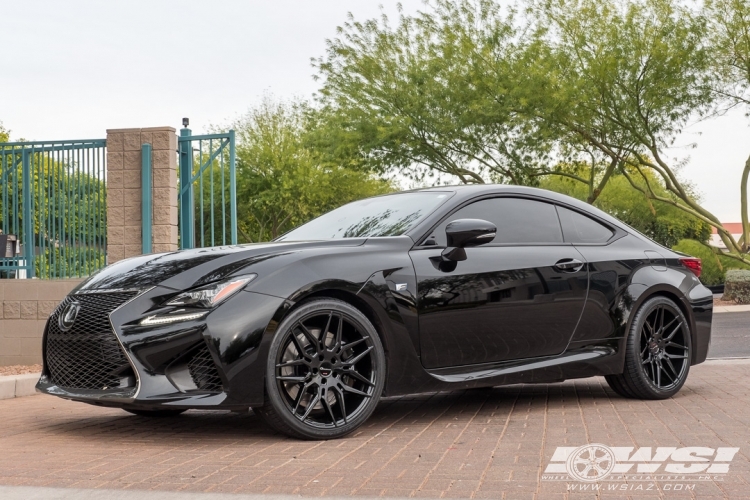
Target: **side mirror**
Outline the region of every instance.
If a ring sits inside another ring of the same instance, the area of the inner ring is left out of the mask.
[[[487,221],[479,219],[460,219],[451,222],[446,226],[447,248],[441,253],[443,260],[450,261],[462,261],[467,259],[466,255],[465,248],[479,246],[490,242],[494,239],[497,230],[495,225]]]

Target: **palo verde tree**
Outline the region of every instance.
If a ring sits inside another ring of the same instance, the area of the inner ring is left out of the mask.
[[[734,259],[748,262],[747,245],[735,240],[715,216],[698,203],[687,184],[678,176],[679,164],[670,159],[669,151],[680,132],[692,120],[709,115],[717,104],[715,68],[705,17],[672,0],[544,0],[530,4],[529,12],[537,28],[532,49],[534,71],[523,89],[529,97],[534,114],[570,133],[577,143],[584,143],[610,158],[633,187],[651,200],[671,205],[716,228]],[[649,174],[655,174],[671,196],[665,196],[656,189]]]
[[[380,172],[396,171],[421,181],[426,174],[448,174],[467,184],[491,181],[536,185],[541,176],[553,175],[572,179],[586,186],[588,203],[594,203],[617,168],[622,168],[634,142],[622,129],[597,114],[600,97],[590,81],[582,62],[575,59],[575,40],[566,39],[566,28],[576,33],[587,29],[616,30],[618,26],[595,27],[606,9],[597,11],[595,2],[578,10],[584,18],[558,18],[555,9],[565,10],[567,3],[531,5],[524,20],[513,10],[504,11],[492,0],[437,0],[426,4],[427,10],[414,16],[401,15],[394,26],[387,17],[358,23],[352,19],[339,29],[339,36],[330,42],[326,56],[314,61],[322,86],[319,97],[323,105],[322,138],[315,145],[339,161],[372,168]],[[576,26],[547,29],[547,17],[555,18],[562,25],[578,22]],[[612,68],[597,68],[601,73]]]
[[[706,16],[709,22],[711,46],[717,74],[720,78],[717,84],[716,91],[729,106],[745,106],[750,112],[750,3],[746,0],[709,0],[706,4]],[[744,252],[750,252],[750,223],[748,219],[748,178],[750,174],[750,156],[745,164],[740,181],[742,234],[737,246]]]
[[[339,29],[338,37],[329,41],[326,55],[313,61],[323,85],[319,92],[324,126],[316,146],[338,161],[349,162],[383,173],[397,172],[417,180],[430,176],[448,176],[464,183],[503,182],[530,184],[544,167],[551,143],[520,112],[513,90],[518,85],[519,61],[523,53],[523,38],[514,21],[513,12],[505,12],[492,0],[462,1],[436,0],[425,5],[429,9],[414,16],[401,15],[393,25],[387,17],[359,22],[352,18]]]

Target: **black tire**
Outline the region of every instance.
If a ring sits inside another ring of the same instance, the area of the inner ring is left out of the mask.
[[[626,398],[634,399],[635,397],[627,388],[624,384],[624,382],[622,379],[622,375],[608,375],[604,377],[611,389],[612,389],[619,395]]]
[[[340,438],[354,431],[368,419],[378,404],[384,385],[386,365],[383,347],[376,330],[364,314],[346,302],[333,299],[316,299],[302,305],[290,313],[279,326],[269,349],[265,381],[266,399],[264,405],[253,409],[270,427],[293,438],[317,440]]]
[[[651,400],[665,399],[674,396],[683,386],[688,376],[692,351],[690,325],[679,307],[671,300],[665,297],[658,296],[649,299],[640,306],[633,319],[626,343],[626,352],[624,372],[618,375],[609,375],[604,378],[613,390],[624,397]]]
[[[133,409],[123,408],[125,411],[135,415],[147,417],[155,417],[159,418],[168,417],[172,417],[177,416],[187,411],[183,409],[167,409],[155,410]]]

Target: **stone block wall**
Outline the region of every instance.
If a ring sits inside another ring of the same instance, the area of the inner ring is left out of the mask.
[[[42,362],[42,338],[46,320],[62,299],[79,283],[82,279],[58,280],[33,280],[0,280],[0,303],[2,307],[0,314],[0,366],[37,364]]]
[[[108,218],[107,222],[108,260],[110,264],[126,258],[142,254],[141,215],[142,190],[141,185],[141,148],[143,144],[152,144],[152,241],[154,253],[177,250],[177,137],[173,127],[155,127],[153,128],[113,129],[107,130],[107,179],[108,193],[107,204]]]

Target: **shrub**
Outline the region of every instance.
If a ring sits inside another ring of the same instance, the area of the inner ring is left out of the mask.
[[[672,249],[684,253],[702,260],[702,271],[700,279],[703,284],[707,286],[713,286],[725,283],[725,274],[728,269],[741,269],[750,270],[750,266],[741,263],[729,257],[715,254],[712,249],[696,240],[682,239]]]
[[[723,300],[733,301],[742,304],[750,304],[750,270],[730,270],[726,272],[725,292],[724,290]]]

